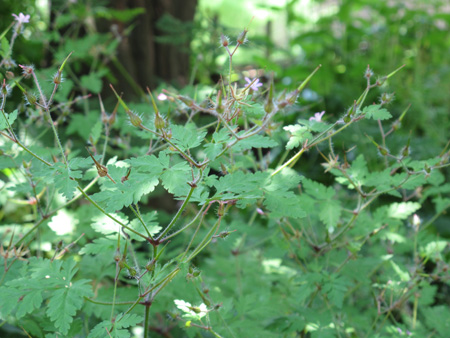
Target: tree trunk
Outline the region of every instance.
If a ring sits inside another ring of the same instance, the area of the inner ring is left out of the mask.
[[[145,9],[145,13],[141,14],[132,22],[128,24],[117,22],[119,33],[123,33],[130,25],[136,25],[129,36],[122,39],[118,53],[118,59],[128,73],[141,88],[148,86],[153,87],[160,81],[170,82],[182,86],[188,83],[190,74],[189,49],[190,38],[179,45],[157,42],[157,37],[164,36],[164,27],[158,28],[157,23],[166,13],[182,23],[192,22],[194,18],[197,0],[117,0],[112,3],[115,9],[120,10],[140,7]],[[134,94],[129,82],[122,75],[116,74],[120,81],[118,89],[126,95]]]

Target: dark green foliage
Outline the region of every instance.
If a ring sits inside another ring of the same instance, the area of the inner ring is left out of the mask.
[[[106,75],[111,75],[93,48],[101,45],[104,57],[114,51],[117,41],[98,33],[79,39],[66,39],[56,49],[54,69],[36,70],[38,81],[15,76],[13,82],[1,67],[3,90],[1,95],[0,228],[2,268],[0,272],[0,337],[24,333],[34,337],[136,337],[143,331],[144,337],[396,337],[400,336],[445,337],[449,329],[449,246],[448,215],[450,186],[447,182],[450,150],[415,132],[405,133],[401,124],[411,124],[414,117],[386,104],[390,94],[382,94],[378,104],[372,104],[373,92],[401,74],[390,73],[399,66],[377,65],[379,72],[389,74],[376,79],[363,76],[368,64],[353,70],[348,89],[333,92],[335,101],[344,100],[351,107],[308,117],[303,112],[301,91],[309,82],[332,108],[327,89],[336,88],[334,75],[320,70],[300,85],[291,66],[285,70],[296,82],[288,92],[277,93],[277,78],[257,89],[238,81],[232,67],[217,87],[202,85],[167,91],[168,101],[155,100],[160,92],[142,96],[142,102],[133,104],[113,91],[116,99],[100,104],[93,98],[75,96],[75,91],[99,93]],[[305,52],[328,58],[313,39],[332,44],[322,16],[315,32],[307,32],[302,41],[295,39],[290,44],[303,43]],[[119,12],[96,6],[95,16],[128,21],[140,13],[140,9]],[[75,4],[71,11],[58,16],[54,27],[70,28],[72,16],[82,23],[83,9]],[[46,94],[36,105],[24,105],[20,87]],[[241,43],[223,38],[221,52],[229,57],[230,64]],[[41,88],[41,81],[61,69],[68,78],[63,88],[51,81]],[[163,22],[175,24],[166,31],[172,34],[192,26],[164,18]],[[338,9],[340,21],[351,22],[351,4]],[[8,56],[10,35],[4,34],[0,56]],[[369,27],[349,26],[349,44],[353,46],[354,34]],[[290,23],[302,19],[294,15],[293,0],[286,5]],[[83,66],[95,60],[90,73],[77,75]],[[367,61],[361,56],[346,61],[359,66]],[[389,19],[385,4],[372,7]],[[60,37],[60,31],[46,33],[55,43]],[[139,122],[129,125],[128,116],[139,116]],[[251,33],[245,29],[236,35],[239,39]],[[62,66],[71,48],[77,49]],[[13,95],[8,96],[6,85],[13,87]],[[399,88],[400,93],[409,94],[408,88]],[[416,137],[424,141],[425,152]],[[335,47],[341,54],[343,45]]]

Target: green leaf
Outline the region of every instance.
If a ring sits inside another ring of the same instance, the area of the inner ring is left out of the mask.
[[[155,211],[141,215],[146,225],[147,229],[152,236],[156,235],[162,228],[162,227],[158,225],[157,218],[157,212]],[[142,224],[139,219],[135,218],[130,222],[130,227],[142,234],[147,234],[147,232]],[[130,238],[137,241],[144,241],[145,239],[133,233],[129,232]]]
[[[121,226],[116,222],[107,216],[103,214],[100,215],[92,219],[92,226],[94,230],[103,234],[108,235],[108,234],[120,232]],[[122,214],[118,215],[119,214],[111,214],[114,218],[125,224],[128,224],[128,217]],[[104,244],[106,243],[101,243]]]
[[[213,199],[221,199],[226,200],[238,198],[244,198],[262,196],[262,188],[269,174],[263,172],[249,173],[245,173],[241,171],[236,171],[220,178],[215,183],[216,192]]]
[[[2,37],[1,40],[1,52],[0,54],[4,57],[6,57],[8,55],[10,47],[9,41],[4,37]]]
[[[408,273],[399,267],[396,263],[391,260],[390,263],[392,267],[399,277],[400,277],[401,281],[407,282],[408,281],[411,279]]]
[[[113,330],[110,333],[109,330],[112,326],[111,321],[107,320],[100,323],[95,326],[89,333],[88,338],[103,338],[107,337],[118,338],[127,338],[131,337],[130,331],[122,329],[127,328],[137,325],[143,321],[143,317],[139,316],[135,314],[127,314],[125,315],[119,315],[116,320]]]
[[[93,294],[90,285],[85,285],[89,283],[89,280],[79,280],[75,282],[67,281],[64,287],[53,292],[49,302],[46,313],[54,323],[56,327],[64,336],[68,331],[76,313],[81,307],[84,301],[84,297],[92,296]]]
[[[215,160],[218,155],[223,151],[223,144],[221,143],[209,143],[204,145],[204,150],[206,154],[206,155],[211,161]]]
[[[254,148],[271,148],[277,146],[278,144],[277,142],[270,138],[262,135],[254,135],[250,137],[242,140],[241,140],[232,147],[234,151],[241,151]]]
[[[338,201],[332,200],[322,203],[320,205],[319,217],[322,222],[326,225],[329,230],[333,229],[337,224],[340,218],[341,214],[341,207]]]
[[[363,109],[362,113],[365,114],[366,118],[370,118],[376,120],[385,120],[391,118],[392,116],[385,108],[381,108],[381,106],[379,105],[369,105],[371,106],[367,106]]]
[[[95,239],[90,243],[86,244],[79,252],[80,255],[88,254],[95,255],[102,253],[109,252],[114,252],[117,246],[117,239],[113,239],[102,237],[100,238]]]
[[[432,241],[430,242],[420,250],[422,256],[426,258],[433,259],[431,260],[438,261],[436,260],[443,261],[442,252],[449,244],[449,242],[442,240],[438,241]]]
[[[333,274],[327,277],[329,278],[324,278],[324,283],[322,289],[322,293],[326,294],[331,303],[340,309],[342,308],[345,295],[350,284],[346,277]]]
[[[185,150],[194,148],[200,145],[203,141],[207,133],[206,131],[198,131],[194,124],[188,124],[184,126],[176,125],[171,125],[172,135],[171,141],[178,146],[181,150],[185,151]]]
[[[431,333],[434,330],[438,331],[441,337],[447,337],[450,330],[450,311],[447,305],[440,305],[430,308],[424,308],[422,309],[424,317],[425,317],[425,321]]]
[[[161,176],[161,180],[164,187],[168,192],[177,196],[186,196],[190,188],[188,182],[192,181],[192,176],[191,169],[186,162],[180,162],[165,170]]]
[[[16,110],[9,114],[5,113],[3,116],[3,113],[0,113],[0,130],[3,130],[10,127],[8,125],[9,122],[9,125],[12,125],[17,118],[18,114],[17,108]],[[6,115],[7,120],[6,122],[5,117]],[[8,124],[7,122],[8,121]]]
[[[101,135],[102,129],[103,124],[102,123],[99,119],[96,124],[92,127],[91,132],[92,139],[95,145],[97,143]]]
[[[265,197],[264,204],[271,213],[270,217],[275,218],[289,217],[296,218],[302,218],[307,216],[307,214],[303,207],[297,195],[290,191],[285,192],[279,191],[270,191],[265,193]]]
[[[85,75],[81,76],[81,85],[86,89],[96,94],[100,92],[102,88],[102,81],[101,79],[102,75],[98,73],[94,72],[90,72],[88,75]]]
[[[302,184],[305,191],[305,193],[318,200],[326,200],[331,199],[335,194],[335,190],[331,187],[327,187],[324,185],[318,182],[313,181],[308,179],[304,179]]]
[[[87,157],[83,158],[79,157],[74,157],[76,158],[72,158],[69,162],[69,167],[71,170],[82,169],[86,169],[90,168],[94,166],[94,163],[91,157]],[[100,160],[100,156],[98,155],[97,156],[93,156],[99,161]]]
[[[69,200],[73,197],[75,191],[78,185],[77,181],[73,180],[83,177],[80,171],[72,170],[68,169],[63,163],[57,162],[50,168],[55,171],[54,177],[54,181],[56,189],[64,196]]]
[[[400,203],[393,203],[389,206],[388,213],[388,217],[396,219],[405,219],[415,212],[421,208],[421,207],[420,203],[414,202],[404,202]]]
[[[290,150],[300,145],[305,141],[312,138],[313,137],[309,130],[306,126],[302,126],[297,124],[298,125],[291,125],[283,127],[283,129],[288,131],[292,134],[286,146],[286,149]]]

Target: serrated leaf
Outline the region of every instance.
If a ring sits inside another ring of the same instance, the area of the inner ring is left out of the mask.
[[[277,146],[278,144],[277,142],[270,138],[262,135],[254,135],[250,137],[242,140],[241,140],[232,147],[234,151],[241,151],[254,148],[271,148]]]
[[[3,113],[0,113],[0,130],[3,130],[9,127],[8,125],[9,122],[9,125],[13,125],[13,124],[17,118],[18,114],[18,110],[17,109],[10,113],[5,113],[4,117]],[[6,115],[7,121],[4,119]],[[8,120],[8,123],[7,122]]]
[[[161,180],[164,187],[168,192],[177,196],[181,196],[186,195],[190,188],[188,182],[192,181],[192,176],[191,169],[186,162],[180,162],[165,170],[161,176]]]
[[[143,317],[139,316],[135,314],[127,314],[125,315],[119,315],[116,320],[113,330],[110,333],[109,330],[112,326],[110,321],[104,321],[96,325],[93,330],[90,331],[88,338],[105,338],[105,332],[108,337],[117,338],[127,338],[131,337],[130,332],[122,329],[127,328],[137,325],[143,321]]]
[[[268,176],[268,174],[263,172],[251,173],[245,173],[241,171],[238,171],[227,175],[220,178],[214,185],[216,189],[216,193],[214,198],[221,199],[219,198],[231,199],[239,197],[241,198],[245,196],[250,194],[255,195],[262,195],[261,187],[263,187],[264,183]]]
[[[137,169],[141,172],[145,172],[152,173],[156,175],[161,174],[163,171],[163,166],[160,161],[156,156],[152,155],[146,155],[135,158],[131,158],[131,159],[124,161],[130,164],[133,169]]]
[[[80,169],[86,169],[91,167],[95,164],[94,163],[91,157],[87,157],[83,158],[79,157],[74,157],[76,158],[72,158],[69,162],[69,167],[71,170]],[[93,157],[95,158],[99,161],[100,160],[100,156],[98,155]]]
[[[23,317],[27,314],[32,312],[36,309],[37,309],[41,306],[43,299],[42,294],[43,290],[41,291],[36,290],[33,292],[27,292],[23,298],[19,303],[18,301],[18,306],[16,314],[16,317],[19,319]]]
[[[88,254],[95,255],[101,253],[110,252],[112,252],[116,249],[117,245],[117,239],[113,239],[102,237],[101,238],[95,239],[90,243],[85,245],[79,252],[80,255]]]
[[[385,120],[390,118],[393,116],[384,108],[383,108],[379,105],[369,105],[371,106],[367,106],[363,109],[362,113],[365,114],[366,118],[370,118],[376,120]]]
[[[121,226],[116,222],[103,214],[93,218],[92,221],[93,221],[92,226],[94,230],[103,234],[108,235],[108,234],[120,232]],[[120,215],[116,214],[111,214],[114,218],[125,224],[128,224],[128,219],[125,215],[121,214]]]
[[[101,74],[93,72],[91,72],[87,75],[85,75],[81,76],[81,85],[88,90],[96,94],[100,92],[102,88],[102,85]]]
[[[287,217],[298,218],[302,218],[307,216],[307,214],[303,208],[298,196],[291,192],[270,191],[265,194],[264,204],[271,213],[270,217],[275,218]]]
[[[54,323],[56,328],[64,335],[68,332],[71,324],[76,313],[81,307],[84,301],[84,297],[92,296],[93,294],[90,286],[86,284],[90,281],[86,280],[79,280],[73,283],[68,281],[64,288],[54,291],[50,299],[46,313]]]
[[[318,182],[313,181],[308,179],[304,179],[302,184],[304,189],[307,194],[316,199],[320,200],[324,200],[331,199],[335,194],[335,190],[331,187],[327,187],[324,185]]]
[[[399,277],[400,277],[401,281],[405,281],[405,282],[410,280],[411,279],[408,273],[399,267],[395,262],[391,260],[390,263],[392,267]]]
[[[306,126],[302,126],[297,124],[298,125],[291,125],[283,127],[283,129],[288,131],[292,134],[286,146],[286,149],[290,150],[300,145],[305,141],[312,138],[312,134],[310,133],[308,128]]]
[[[421,208],[421,207],[420,203],[414,202],[403,202],[401,203],[394,203],[389,206],[388,215],[388,217],[396,219],[405,219]]]
[[[442,254],[441,254],[444,249],[449,245],[450,245],[448,241],[441,240],[439,241],[434,241],[430,242],[419,251],[421,251],[421,255],[427,258],[434,260],[434,261],[443,259]]]
[[[75,191],[78,185],[77,181],[76,181],[71,178],[81,178],[82,176],[80,171],[74,171],[67,168],[61,163],[55,163],[54,167],[56,170],[54,180],[55,186],[58,191],[69,200],[73,197]]]
[[[188,149],[191,149],[199,146],[204,139],[207,133],[206,131],[198,131],[194,124],[189,124],[184,126],[176,125],[171,125],[172,135],[171,141],[184,151]]]
[[[204,150],[206,154],[206,155],[211,161],[215,160],[218,155],[223,151],[223,144],[221,143],[209,143],[204,145]]]
[[[319,219],[325,224],[329,230],[333,229],[337,224],[340,218],[341,214],[341,207],[338,201],[332,200],[328,201],[320,204]]]
[[[91,129],[91,133],[92,139],[94,143],[95,144],[96,144],[100,137],[102,130],[103,123],[99,120]]]

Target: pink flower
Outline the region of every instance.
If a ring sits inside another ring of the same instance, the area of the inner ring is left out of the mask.
[[[160,93],[157,97],[158,100],[162,101],[167,100],[168,97],[166,95],[162,93]]]
[[[321,111],[323,112],[318,112],[314,114],[314,117],[310,117],[309,120],[311,121],[322,122],[322,117],[325,113],[325,111]]]
[[[13,14],[11,15],[15,17],[15,20],[19,22],[19,24],[24,23],[29,23],[30,15],[24,15],[23,13],[19,13],[19,15]]]
[[[258,81],[260,80],[258,79],[255,80],[257,81],[252,82],[254,81],[252,80],[247,77],[245,77],[246,83],[247,81],[247,86],[251,84],[252,84],[250,87],[252,90],[257,91],[258,91],[259,86],[260,87],[264,85]],[[253,84],[251,83],[253,82]]]

